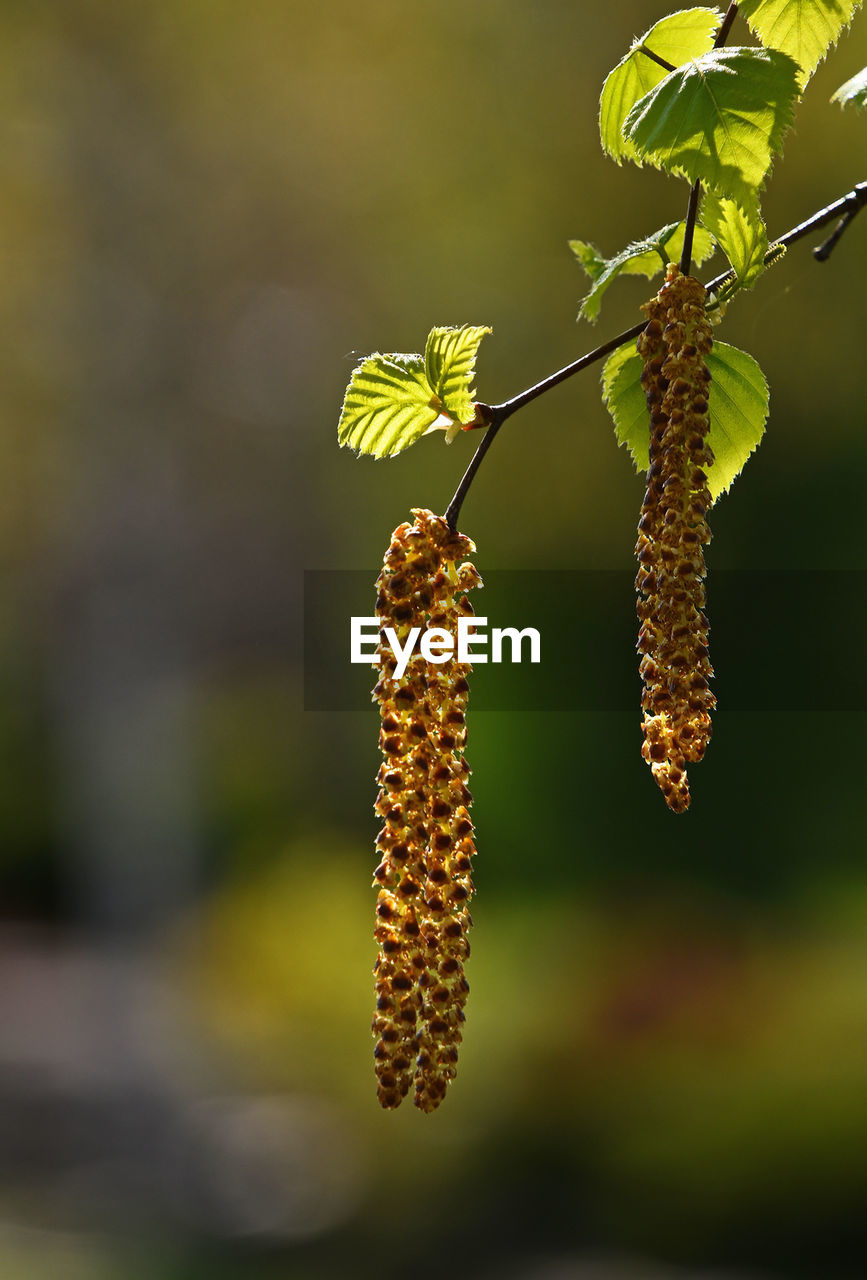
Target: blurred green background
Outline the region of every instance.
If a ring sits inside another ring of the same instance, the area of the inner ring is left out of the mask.
[[[479,851],[468,1023],[458,1080],[438,1115],[378,1111],[370,1046],[376,711],[305,712],[302,697],[302,571],[376,570],[393,528],[418,504],[443,511],[476,442],[427,440],[391,463],[357,460],[335,445],[340,398],[357,357],[373,350],[419,350],[432,324],[491,323],[478,366],[481,398],[502,400],[636,320],[644,282],[616,285],[596,332],[573,320],[585,283],[565,241],[590,238],[607,253],[683,214],[687,189],[651,170],[619,169],[601,155],[594,121],[603,75],[664,10],[647,0],[593,7],[563,0],[302,5],[5,1],[0,10],[0,128],[3,138],[2,438],[0,499],[0,1274],[12,1280],[291,1280],[448,1275],[544,1280],[645,1280],[863,1277],[867,1234],[867,868],[864,857],[863,708],[835,687],[823,713],[800,705],[827,675],[814,659],[809,578],[793,612],[743,617],[759,653],[785,652],[789,689],[766,703],[789,711],[720,711],[686,817],[668,814],[639,755],[638,684],[630,634],[623,641],[636,712],[471,712],[470,747]],[[805,242],[730,311],[722,336],[756,355],[772,385],[771,419],[763,446],[713,516],[709,595],[713,629],[713,570],[850,570],[853,593],[864,581],[866,225],[856,221],[830,262],[816,265]],[[502,432],[463,511],[481,570],[629,570],[642,485],[613,439],[593,369],[526,410]],[[764,202],[777,234],[863,180],[867,121],[827,100],[867,59],[864,15],[813,80]],[[864,594],[825,625],[861,667]],[[570,677],[568,663],[544,673],[553,688]],[[513,621],[533,624],[516,598]]]

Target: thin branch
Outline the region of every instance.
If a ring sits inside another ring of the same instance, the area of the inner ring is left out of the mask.
[[[646,324],[643,320],[511,399],[498,405],[477,404],[475,426],[488,426],[445,514],[450,527],[456,528],[460,510],[479,467],[501,426],[516,411],[640,335]],[[842,220],[830,238],[814,254],[826,250],[820,260],[825,260],[859,211],[867,205],[867,181],[856,184],[852,190],[773,241],[765,257],[766,262],[773,258],[777,246],[788,247],[836,219]],[[705,284],[707,293],[715,292],[735,274],[729,269]]]
[[[474,422],[468,427],[487,426],[485,434],[479,444],[445,513],[445,518],[451,529],[456,529],[462,505],[481,463],[501,426],[516,411],[583,369],[605,357],[631,338],[637,338],[644,328],[646,322],[642,321],[508,401],[496,406],[477,404]]]
[[[640,52],[644,53],[647,57],[669,72],[676,70],[674,65],[655,53],[643,44],[638,47]]]
[[[731,3],[728,8],[716,36],[714,44],[714,48],[721,48],[725,43],[738,11],[738,3]]]
[[[861,204],[847,211],[829,237],[819,246],[814,247],[813,254],[816,261],[823,262],[827,261],[859,210],[866,201],[862,200]],[[864,184],[865,193],[867,193],[867,184]]]
[[[445,513],[445,518],[451,530],[456,531],[461,508],[474,478],[504,419],[500,418],[493,421],[486,431],[473,456]]]
[[[518,395],[498,406],[492,406],[492,412],[503,421],[514,413],[559,384],[608,355],[632,338],[637,338],[646,325],[646,321],[642,321],[620,334]]]
[[[696,180],[690,190],[686,216],[685,221],[684,236],[680,266],[681,273],[686,276],[690,275],[695,227],[701,190],[701,182]]]
[[[867,182],[861,182],[845,195],[822,209],[798,225],[771,242],[769,249],[765,256],[765,262],[773,260],[777,246],[788,247],[839,217],[842,221],[826,242],[812,251],[818,261],[825,261],[857,213],[867,205]],[[715,291],[734,277],[734,273],[730,268],[707,283],[705,287],[709,293]],[[831,241],[835,242],[826,249]]]
[[[685,222],[684,238],[680,266],[682,275],[690,275],[695,227],[701,191],[701,182],[697,180],[691,186]],[[729,6],[715,37],[713,48],[718,49],[724,46],[738,10],[738,5],[734,0]]]

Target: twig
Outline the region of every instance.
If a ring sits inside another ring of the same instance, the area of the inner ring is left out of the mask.
[[[647,46],[643,45],[638,46],[640,52],[644,53],[646,56],[668,72],[676,70],[675,65],[669,62],[651,50]]]
[[[701,180],[696,180],[690,190],[684,229],[684,236],[680,266],[680,270],[683,275],[690,275],[695,226],[701,190]]]
[[[714,48],[721,48],[725,43],[738,11],[738,3],[731,3],[728,8],[716,36],[714,44]]]
[[[701,191],[701,181],[697,180],[691,186],[685,222],[684,236],[680,266],[681,274],[690,275],[695,227]],[[738,4],[734,2],[729,5],[714,41],[713,49],[723,48],[738,11]]]
[[[456,528],[460,510],[479,467],[502,424],[515,412],[584,369],[597,362],[627,342],[638,337],[646,325],[642,321],[507,401],[497,405],[477,404],[475,426],[488,426],[444,516],[452,528]],[[789,246],[838,218],[840,223],[827,241],[813,253],[821,261],[825,261],[858,212],[867,205],[867,182],[860,182],[846,194],[774,240],[765,256],[766,261],[772,258],[778,246]],[[734,273],[729,269],[708,282],[705,287],[708,293],[715,291],[732,278]]]
[[[819,246],[814,247],[812,252],[816,261],[823,262],[828,260],[831,254],[855,215],[848,212],[840,221],[830,236]]]
[[[813,250],[814,257],[819,261],[826,261],[832,251],[858,212],[867,205],[867,182],[861,182],[845,195],[819,211],[806,220],[771,242],[769,249],[765,256],[765,262],[772,260],[778,246],[788,247],[839,217],[841,221],[828,240]],[[707,283],[705,287],[708,292],[716,291],[733,277],[734,273],[730,268]]]
[[[490,424],[476,450],[445,513],[445,518],[451,530],[456,530],[461,507],[474,478],[504,419],[500,418]]]

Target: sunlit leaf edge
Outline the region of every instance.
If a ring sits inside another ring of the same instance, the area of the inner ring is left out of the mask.
[[[835,46],[853,19],[863,0],[804,0],[741,0],[739,12],[764,47],[779,50],[792,56],[799,68],[799,87],[802,91],[820,64]]]
[[[345,395],[338,426],[338,440],[340,445],[377,458],[394,456],[412,445],[427,431],[440,412],[425,374],[423,357],[419,354],[375,353],[361,361],[352,374]]]
[[[594,324],[599,317],[603,297],[608,288],[619,275],[642,275],[649,279],[665,269],[667,262],[680,259],[686,222],[668,223],[652,235],[632,243],[607,261],[593,243],[575,240],[569,242],[569,247],[591,280],[592,287],[579,306],[578,319],[584,318]],[[696,226],[693,244],[693,262],[700,266],[714,253],[715,245],[711,236],[704,228]]]
[[[793,119],[793,108],[798,95],[797,76],[798,66],[790,56],[777,50],[738,47],[711,50],[672,72],[634,105],[624,121],[623,132],[636,146],[643,159],[666,172],[706,184],[724,196],[744,204],[746,209],[764,184]],[[750,112],[772,113],[770,122],[759,124],[747,119]],[[721,107],[721,90],[734,90],[735,97]],[[710,145],[718,129],[722,140]],[[701,119],[710,108],[716,114]]]
[[[425,375],[433,394],[441,404],[441,411],[457,422],[469,422],[473,416],[473,402],[476,392],[471,386],[475,371],[475,363],[482,338],[493,331],[489,326],[464,325],[436,327],[430,331],[427,339],[424,358]]]
[[[634,102],[666,76],[667,72],[642,51],[645,46],[676,66],[712,48],[714,35],[722,16],[718,9],[706,7],[695,7],[667,15],[652,25],[641,37],[634,40],[627,53],[605,78],[600,96],[599,117],[600,140],[603,150],[620,165],[626,158],[641,166],[642,160],[632,143],[623,136],[622,127],[624,119]]]

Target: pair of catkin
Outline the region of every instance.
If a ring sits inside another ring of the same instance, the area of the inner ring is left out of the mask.
[[[375,871],[378,956],[375,966],[376,1011],[373,1021],[378,1100],[385,1109],[396,1108],[414,1085],[414,1103],[426,1113],[437,1109],[455,1075],[468,989],[463,967],[469,953],[471,861],[475,851],[465,748],[469,663],[431,663],[416,649],[401,676],[396,676],[397,661],[384,629],[391,628],[402,645],[412,629],[440,628],[455,636],[459,619],[474,614],[465,592],[482,582],[474,566],[463,559],[476,550],[473,543],[427,509],[413,509],[414,524],[402,523],[394,532],[377,583],[379,679],[372,693],[381,710],[379,791],[374,808],[384,822],[376,840],[380,861]],[[686,764],[702,760],[711,732],[710,713],[716,703],[710,688],[703,546],[711,539],[706,516],[711,503],[706,470],[714,460],[708,443],[710,374],[705,359],[713,345],[703,286],[670,263],[662,289],[644,308],[649,320],[637,344],[650,416],[649,466],[636,550],[644,741],[641,749],[671,810],[682,813],[690,803]]]
[[[711,711],[717,703],[707,681],[714,675],[708,656],[708,623],[705,613],[705,567],[703,547],[711,538],[706,516],[711,503],[706,474],[714,456],[706,440],[710,425],[708,396],[711,376],[705,358],[712,348],[712,329],[706,313],[704,285],[669,263],[663,288],[642,308],[650,318],[636,345],[644,363],[642,379],[650,414],[649,467],[636,547],[640,666],[644,687],[642,698],[644,742],[641,750],[670,809],[682,813],[690,804],[686,765],[702,759],[711,735]]]
[[[375,936],[380,948],[375,967],[376,1011],[372,1026],[379,1101],[384,1108],[396,1108],[414,1083],[414,1101],[425,1113],[435,1110],[455,1075],[468,987],[463,968],[470,951],[467,933],[472,922],[467,907],[472,894],[471,861],[475,849],[468,807],[473,799],[466,783],[470,772],[464,756],[469,664],[450,659],[442,664],[430,663],[416,649],[400,679],[395,676],[396,660],[384,630],[392,627],[402,645],[412,628],[441,628],[454,636],[459,618],[474,614],[465,592],[482,582],[472,563],[457,563],[476,550],[470,539],[452,530],[444,519],[425,509],[413,509],[414,524],[403,523],[395,530],[377,584],[376,612],[380,624],[379,679],[372,693],[381,710],[379,792],[374,809],[384,821],[376,842],[380,860],[373,877],[379,887]]]

